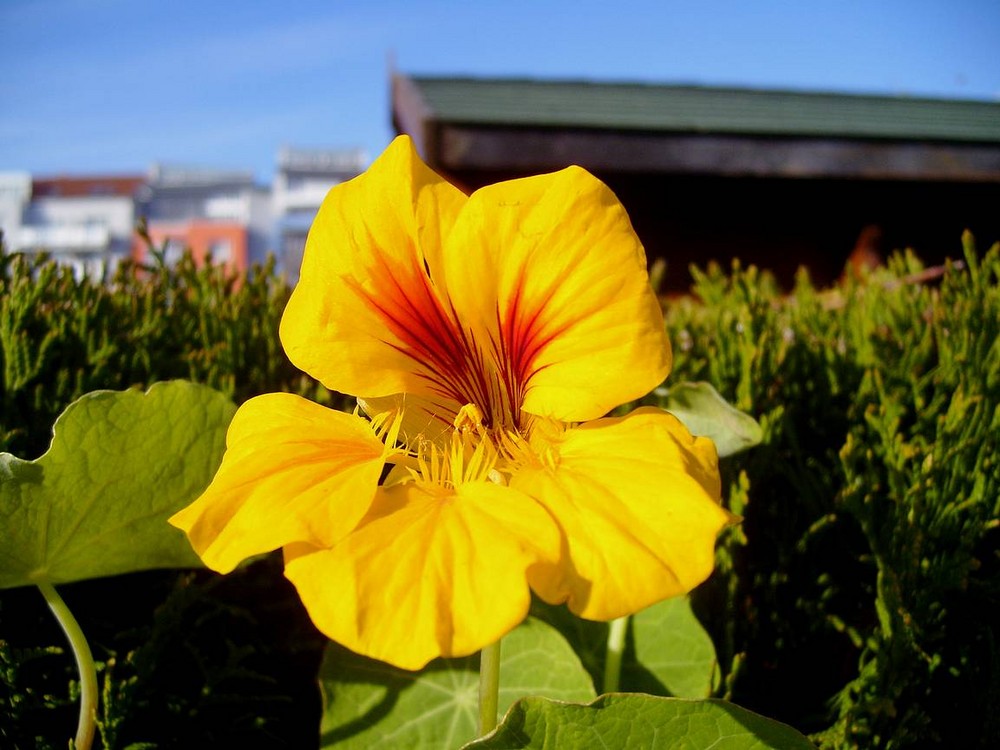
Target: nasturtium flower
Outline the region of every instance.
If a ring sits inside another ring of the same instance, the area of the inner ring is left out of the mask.
[[[588,619],[610,620],[690,590],[712,572],[715,536],[731,518],[721,505],[716,452],[711,440],[692,436],[672,414],[646,407],[613,419],[604,415],[656,388],[670,371],[671,356],[658,301],[649,286],[644,251],[621,204],[605,185],[581,168],[490,185],[467,196],[426,167],[407,137],[399,137],[366,173],[331,190],[309,233],[299,279],[281,321],[281,343],[292,362],[333,390],[359,397],[360,412],[339,413],[290,394],[267,394],[244,403],[230,426],[223,463],[203,496],[173,517],[208,567],[226,573],[250,556],[282,548],[286,572],[319,630],[355,651],[411,670],[435,658],[468,655],[497,640],[525,618],[532,593]]]

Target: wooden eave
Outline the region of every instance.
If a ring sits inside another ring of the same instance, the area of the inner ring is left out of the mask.
[[[1000,139],[994,141],[989,116],[994,110],[1000,118],[1000,106],[977,102],[971,111],[986,122],[977,129],[960,128],[961,104],[928,100],[897,101],[889,98],[825,95],[817,102],[805,94],[772,93],[753,111],[735,109],[729,120],[716,117],[707,125],[691,118],[686,129],[676,118],[662,128],[653,128],[654,116],[619,118],[623,124],[616,126],[613,116],[597,110],[593,119],[604,124],[587,126],[587,110],[571,111],[563,120],[549,112],[533,114],[530,106],[513,106],[518,88],[504,89],[507,100],[491,106],[486,98],[480,111],[460,106],[432,106],[422,90],[420,80],[398,75],[393,78],[393,116],[396,129],[413,137],[421,154],[432,167],[448,173],[493,172],[541,172],[576,164],[597,171],[760,177],[969,182],[1000,181]],[[796,102],[796,96],[819,112],[824,105],[833,108],[828,125],[801,117],[797,121],[776,119],[770,133],[767,124],[768,105],[776,118]],[[582,96],[589,90],[606,97],[615,84],[576,85],[572,93]],[[896,112],[911,113],[916,123],[912,134],[888,118]],[[532,82],[520,82],[528,98],[539,93]],[[740,133],[738,116],[748,116],[752,126]],[[459,81],[472,94],[476,93],[477,81]],[[937,110],[948,116],[936,130],[934,117]],[[727,91],[711,91],[716,100],[725,102]],[[482,97],[488,96],[490,81],[483,81]],[[870,114],[887,113],[881,122]],[[869,118],[852,122],[852,114]],[[640,89],[635,97],[650,96]],[[953,141],[942,137],[954,132]]]

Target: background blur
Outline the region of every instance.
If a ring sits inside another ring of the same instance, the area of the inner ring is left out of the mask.
[[[775,2],[707,2],[666,0],[616,3],[581,1],[491,3],[394,1],[337,3],[314,0],[274,3],[108,0],[3,0],[0,5],[0,170],[21,169],[37,174],[143,171],[153,161],[251,169],[259,181],[271,178],[279,146],[362,147],[374,158],[390,139],[388,77],[390,59],[402,73],[623,80],[990,99],[1000,99],[1000,4],[992,0],[927,0]]]
[[[932,264],[955,252],[963,229],[971,229],[988,245],[1000,237],[995,208],[1000,197],[1000,4],[994,0],[895,0],[880,2],[509,2],[272,3],[108,0],[1,0],[0,10],[0,228],[8,251],[47,252],[82,276],[108,274],[125,258],[147,262],[149,245],[132,230],[141,219],[170,264],[190,248],[197,264],[209,259],[242,270],[274,253],[280,271],[295,279],[309,227],[329,187],[360,173],[394,136],[393,121],[414,137],[424,159],[445,177],[470,190],[489,182],[581,164],[609,184],[625,205],[650,257],[670,261],[666,290],[684,292],[689,286],[688,264],[739,259],[772,270],[786,288],[802,263],[824,284],[836,280],[849,261],[876,266],[893,249],[911,247]],[[472,145],[469,131],[450,136],[443,130],[455,118],[498,133],[491,145]],[[524,81],[575,81],[559,100],[545,87],[532,101]],[[430,90],[418,81],[473,76],[473,85]],[[519,81],[504,98],[478,82],[505,78]],[[408,94],[391,102],[393,79],[417,81]],[[591,146],[573,149],[581,132],[596,137]],[[469,168],[484,157],[494,158],[488,170]],[[678,85],[702,88],[677,100]],[[774,92],[747,97],[734,87]]]

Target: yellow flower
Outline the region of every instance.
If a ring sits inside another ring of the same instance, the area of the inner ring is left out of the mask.
[[[290,394],[269,394],[242,405],[229,430],[226,455],[214,481],[197,501],[173,517],[208,567],[226,573],[247,557],[282,547],[287,572],[318,629],[354,651],[412,670],[435,658],[468,655],[499,639],[526,617],[531,591],[588,619],[610,620],[693,588],[711,573],[715,535],[731,518],[721,505],[715,446],[705,438],[693,438],[672,415],[647,407],[620,418],[601,418],[614,407],[644,395],[665,378],[672,362],[659,305],[648,284],[644,252],[621,205],[607,187],[581,168],[495,184],[466,196],[423,165],[407,137],[398,137],[364,175],[331,190],[310,231],[298,284],[282,318],[281,341],[292,362],[334,390],[355,395],[370,418],[335,412]]]

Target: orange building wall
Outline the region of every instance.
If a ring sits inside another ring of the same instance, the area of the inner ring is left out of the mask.
[[[164,223],[150,222],[147,228],[154,245],[158,247],[168,240],[176,242],[190,248],[196,264],[203,265],[212,246],[217,243],[229,242],[230,256],[224,265],[230,270],[245,272],[248,267],[248,232],[244,225],[236,223],[208,221],[192,221],[181,223]],[[148,249],[142,239],[136,238],[132,252],[133,259],[138,262],[149,262]]]

